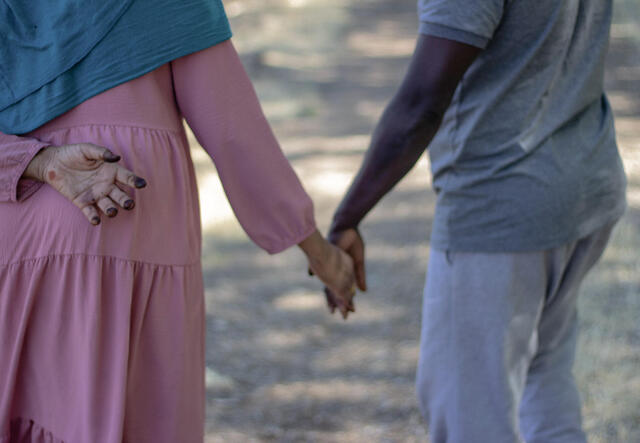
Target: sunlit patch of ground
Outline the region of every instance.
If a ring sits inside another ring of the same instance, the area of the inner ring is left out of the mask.
[[[207,442],[311,441],[316,442],[423,442],[427,440],[414,395],[413,379],[418,353],[421,297],[428,254],[428,237],[434,204],[428,162],[424,160],[368,218],[361,228],[367,242],[369,293],[357,296],[357,313],[346,323],[327,313],[320,284],[307,276],[303,255],[295,249],[271,257],[251,244],[235,220],[210,161],[198,147],[193,153],[200,188],[204,237],[203,262],[206,289],[209,384],[207,418]],[[314,200],[319,228],[326,230],[332,213],[366,149],[371,130],[405,71],[417,28],[414,0],[229,0],[224,2],[232,21],[234,40],[285,152]],[[615,231],[604,258],[585,282],[580,303],[582,332],[575,370],[584,402],[584,421],[591,443],[626,443],[640,441],[640,206],[640,14],[636,0],[618,0],[607,74],[607,88],[614,108],[620,148],[629,177],[629,210]]]

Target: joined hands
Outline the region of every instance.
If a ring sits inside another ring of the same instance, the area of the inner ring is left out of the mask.
[[[364,263],[364,244],[360,235],[355,229],[348,229],[344,231],[333,231],[329,236],[329,241],[325,240],[317,230],[298,245],[306,254],[309,261],[309,275],[315,275],[326,285],[324,290],[328,307],[332,315],[337,309],[341,314],[346,321],[350,312],[355,312],[355,307],[353,299],[356,294],[356,287],[362,291],[366,291],[366,283]]]

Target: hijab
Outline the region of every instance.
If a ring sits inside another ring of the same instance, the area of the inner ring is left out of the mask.
[[[230,38],[231,32],[221,0],[0,0],[0,131],[9,134],[20,134],[28,132],[71,109],[89,98],[115,86],[145,74],[174,59],[207,48]]]

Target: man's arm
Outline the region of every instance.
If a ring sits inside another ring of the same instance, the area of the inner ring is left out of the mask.
[[[402,84],[384,112],[374,132],[371,143],[359,171],[334,216],[332,231],[339,231],[356,227],[364,217],[378,202],[387,193],[410,171],[435,135],[461,78],[480,52],[479,48],[449,40],[420,34],[410,66]]]
[[[360,290],[365,290],[366,286],[364,271],[364,254],[362,241],[357,233],[357,227],[365,216],[413,167],[435,135],[461,78],[480,52],[479,48],[450,40],[424,35],[420,35],[407,73],[400,87],[384,112],[374,132],[371,143],[358,173],[335,213],[329,236],[330,240],[349,253],[354,258]]]

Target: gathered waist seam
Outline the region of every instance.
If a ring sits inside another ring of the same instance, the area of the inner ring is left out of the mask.
[[[32,262],[43,261],[47,259],[68,258],[93,258],[109,260],[114,260],[124,262],[131,264],[137,264],[145,266],[164,267],[176,268],[174,267],[186,268],[200,265],[201,261],[199,259],[193,262],[184,264],[173,264],[149,262],[147,261],[121,257],[104,254],[66,253],[61,254],[51,254],[35,257],[26,258],[6,263],[0,263],[0,267],[9,267],[17,265],[26,264]]]
[[[57,127],[55,126],[51,128],[42,129],[40,128],[33,131],[32,133],[37,133],[49,134],[61,131],[73,129],[78,129],[88,127],[119,128],[138,129],[150,131],[167,132],[176,135],[181,135],[182,128],[178,128],[174,129],[162,127],[155,127],[140,125],[113,123],[106,124],[104,123],[83,123],[75,125]]]

